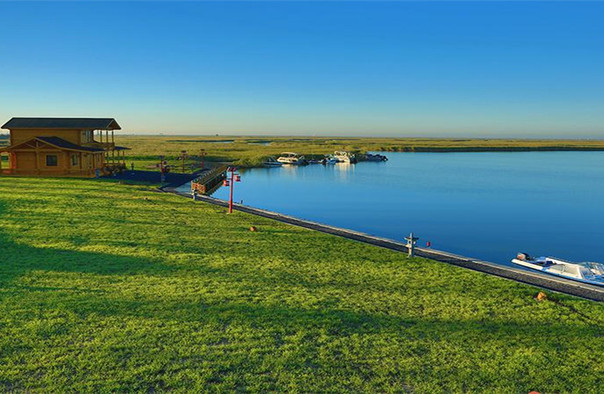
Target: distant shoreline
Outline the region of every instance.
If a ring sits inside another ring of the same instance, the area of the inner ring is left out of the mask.
[[[569,147],[553,146],[531,147],[498,147],[494,146],[492,147],[391,147],[385,150],[379,150],[382,152],[405,152],[412,153],[416,152],[427,153],[447,153],[498,152],[524,152],[545,151],[549,152],[562,151],[604,151],[604,147]]]
[[[127,161],[134,164],[137,169],[146,169],[156,165],[160,156],[176,169],[183,164],[178,158],[184,150],[188,154],[187,164],[193,165],[200,162],[201,151],[205,162],[230,162],[241,167],[260,167],[270,157],[277,157],[283,152],[295,152],[303,155],[308,159],[317,159],[338,151],[347,151],[361,154],[378,151],[387,152],[420,152],[443,153],[476,152],[509,152],[604,151],[604,140],[510,139],[472,139],[450,138],[446,139],[424,138],[393,138],[315,137],[223,136],[188,136],[184,138],[176,138],[172,136],[136,136],[115,134],[116,144],[132,148],[127,153]]]

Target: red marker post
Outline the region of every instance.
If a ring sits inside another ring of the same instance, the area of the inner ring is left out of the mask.
[[[241,177],[240,175],[235,173],[238,169],[235,167],[230,167],[227,169],[227,173],[231,172],[230,173],[230,178],[227,177],[223,184],[225,186],[230,186],[229,199],[229,208],[228,213],[232,213],[233,209],[233,194],[234,184],[235,182],[239,182],[241,181]]]

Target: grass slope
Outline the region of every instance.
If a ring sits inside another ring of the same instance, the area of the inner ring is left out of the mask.
[[[176,171],[181,171],[181,163],[177,159],[181,151],[185,150],[195,158],[187,160],[187,164],[199,163],[200,148],[206,151],[206,161],[235,161],[238,165],[248,167],[259,166],[268,156],[278,156],[281,152],[290,151],[301,153],[308,157],[321,156],[340,150],[365,152],[370,151],[400,151],[419,152],[423,151],[444,152],[471,151],[576,150],[604,150],[604,140],[539,140],[517,139],[442,139],[420,138],[339,138],[317,137],[217,137],[183,136],[127,136],[117,135],[116,144],[132,148],[127,154],[127,163],[134,163],[138,169],[157,164],[159,155],[165,155],[168,162],[176,167]]]
[[[425,392],[476,391],[528,392],[533,389],[549,392],[596,392],[604,386],[604,305],[551,293],[549,301],[537,302],[535,288],[422,259],[408,259],[402,254],[240,213],[226,215],[223,209],[135,186],[88,180],[0,178],[0,391],[125,391],[190,390]],[[249,232],[249,225],[258,226],[259,232]]]

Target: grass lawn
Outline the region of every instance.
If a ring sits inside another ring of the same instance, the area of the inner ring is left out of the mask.
[[[224,209],[153,191],[148,187],[89,180],[6,178],[0,178],[0,391],[23,390],[38,392],[75,391],[247,390],[251,391],[478,392],[599,392],[604,386],[604,304],[549,293],[549,301],[535,301],[536,288],[422,259],[409,259],[398,253],[240,213],[225,215]],[[258,226],[258,232],[249,232],[250,225]]]

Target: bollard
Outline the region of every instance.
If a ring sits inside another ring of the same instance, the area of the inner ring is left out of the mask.
[[[416,244],[419,239],[419,237],[415,237],[413,233],[411,232],[409,236],[404,238],[407,242],[406,246],[408,250],[408,257],[414,257],[415,253],[415,246]]]

